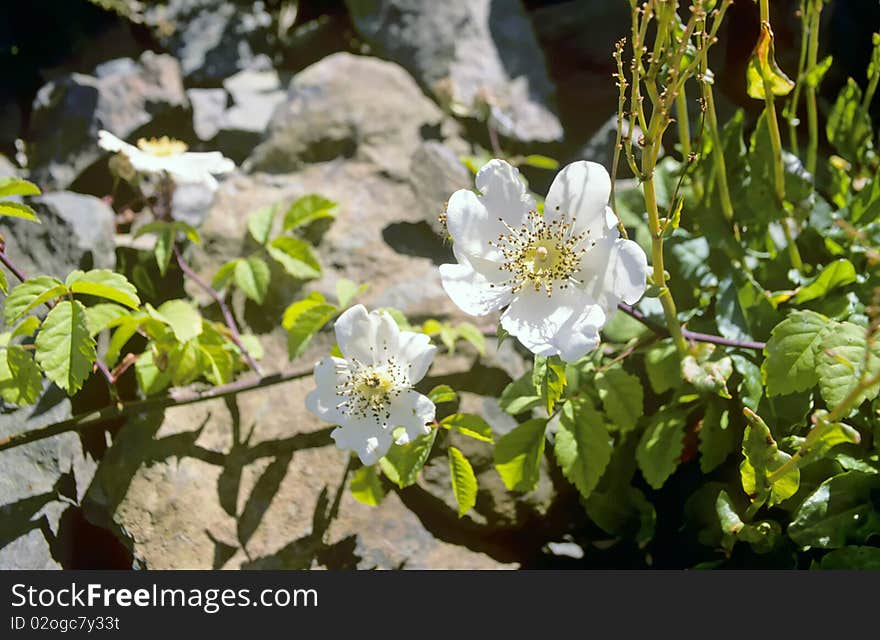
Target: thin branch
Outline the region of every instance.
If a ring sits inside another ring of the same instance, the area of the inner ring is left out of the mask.
[[[302,367],[254,379],[244,379],[202,391],[190,388],[172,389],[168,395],[113,405],[102,409],[77,415],[66,420],[28,431],[22,432],[0,439],[0,451],[47,438],[71,431],[78,431],[130,415],[172,407],[182,406],[225,397],[240,393],[267,387],[307,377],[312,374],[312,366]]]
[[[685,339],[695,342],[702,342],[731,347],[763,351],[766,345],[763,342],[734,340],[715,335],[695,332],[682,328],[682,334]],[[654,322],[638,310],[631,306],[623,303],[619,303],[618,308],[628,315],[639,321],[658,335],[666,336],[670,335],[668,329],[664,326]]]
[[[5,253],[5,243],[0,244],[0,260],[3,264],[19,281],[24,282],[26,277]]]
[[[231,333],[232,342],[238,347],[251,369],[261,375],[261,369],[256,361],[242,343],[240,334],[235,320],[228,306],[220,293],[216,290],[196,273],[185,261],[176,245],[173,249],[177,262],[184,274],[210,295],[213,300],[217,303],[222,313],[225,322]]]

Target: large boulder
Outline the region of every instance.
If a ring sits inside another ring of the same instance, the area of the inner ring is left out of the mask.
[[[267,68],[272,66],[267,54],[272,31],[272,18],[262,1],[248,2],[231,2],[227,0],[161,0],[150,4],[144,13],[143,21],[150,28],[163,47],[180,60],[184,76],[189,84],[204,86],[218,86],[223,79],[247,68]]]
[[[424,89],[445,103],[451,100],[475,112],[486,98],[496,107],[495,124],[504,135],[522,142],[552,142],[561,140],[563,132],[556,114],[554,85],[547,73],[544,57],[521,0],[451,0],[444,2],[427,2],[423,0],[345,0],[357,31],[378,55],[400,64],[412,73]]]
[[[114,239],[115,231],[114,212],[104,201],[92,196],[69,192],[52,192],[26,199],[28,204],[34,209],[43,224],[38,224],[22,219],[0,218],[0,232],[6,241],[8,254],[13,261],[27,276],[40,275],[50,275],[63,280],[74,269],[111,268],[115,267],[115,250]]]
[[[442,113],[422,92],[405,70],[396,64],[346,53],[336,53],[298,73],[290,84],[286,100],[274,113],[264,142],[255,149],[246,166],[252,170],[279,173],[295,171],[306,164],[342,157],[352,157],[371,162],[395,177],[405,178],[409,169],[411,156],[424,137],[441,128]]]
[[[27,142],[31,178],[45,189],[63,189],[68,187],[89,167],[106,154],[96,146],[98,130],[106,129],[122,138],[132,138],[146,134],[174,133],[174,123],[181,121],[189,105],[183,86],[179,63],[171,56],[147,51],[136,61],[129,58],[118,59],[99,65],[92,75],[73,73],[42,87],[35,98]]]

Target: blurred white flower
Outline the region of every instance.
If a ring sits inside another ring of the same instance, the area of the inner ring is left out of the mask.
[[[411,388],[424,377],[433,360],[436,347],[432,346],[428,335],[400,330],[390,314],[375,311],[368,313],[363,305],[356,305],[342,314],[335,323],[336,339],[344,358],[326,357],[316,364],[314,371],[317,388],[307,396],[306,405],[309,410],[323,420],[339,425],[331,434],[339,449],[355,451],[363,464],[372,464],[387,453],[391,445],[394,432],[402,426],[395,443],[404,444],[430,431],[429,423],[435,419],[435,406],[433,401]]]
[[[500,326],[538,356],[558,355],[568,362],[581,358],[599,344],[599,332],[621,301],[633,304],[641,298],[646,288],[647,257],[637,243],[619,237],[614,214],[607,205],[611,187],[610,177],[602,165],[591,162],[575,162],[562,169],[552,183],[541,215],[514,167],[496,158],[485,165],[476,176],[476,186],[482,197],[469,190],[458,190],[449,200],[446,215],[447,228],[453,240],[457,264],[443,264],[440,269],[443,286],[455,304],[468,314],[481,316],[504,308]]]
[[[218,186],[213,174],[224,174],[235,170],[235,165],[233,161],[225,157],[219,152],[209,152],[203,153],[187,152],[188,146],[184,143],[164,136],[158,139],[139,139],[136,146],[130,145],[103,129],[99,134],[98,144],[102,149],[123,154],[135,170],[142,173],[152,174],[165,172],[177,182],[185,184],[201,184],[213,190]]]

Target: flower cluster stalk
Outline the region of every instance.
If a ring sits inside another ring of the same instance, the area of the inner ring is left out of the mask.
[[[808,143],[806,169],[811,175],[815,175],[818,149],[818,134],[817,88],[814,82],[806,82],[805,97],[807,109],[808,127]],[[809,43],[807,57],[807,70],[815,69],[818,61],[820,18],[824,0],[810,0],[809,5],[810,16],[809,33]]]

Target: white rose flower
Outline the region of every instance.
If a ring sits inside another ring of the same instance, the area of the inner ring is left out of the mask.
[[[449,200],[446,215],[447,228],[454,242],[454,253],[458,263],[440,265],[443,287],[456,305],[469,315],[482,316],[504,308],[500,326],[538,356],[560,355],[564,361],[576,361],[599,344],[599,332],[621,301],[632,304],[639,300],[646,289],[647,257],[637,243],[619,237],[615,216],[607,205],[612,185],[607,171],[598,163],[579,161],[564,167],[555,178],[546,197],[543,216],[537,212],[536,203],[519,178],[518,169],[497,158],[484,165],[474,180],[482,197],[469,190],[458,190]]]
[[[344,358],[326,357],[316,364],[314,371],[317,388],[307,396],[306,407],[323,420],[339,425],[331,434],[339,449],[355,451],[363,464],[372,464],[388,453],[396,429],[402,426],[395,443],[404,444],[430,431],[429,423],[434,420],[436,407],[430,399],[414,390],[413,386],[424,377],[433,360],[435,349],[427,335],[400,330],[390,314],[375,311],[368,313],[363,305],[356,305],[342,314],[335,323],[336,339]]]
[[[236,168],[233,161],[225,157],[219,152],[209,152],[203,153],[187,152],[188,147],[185,143],[165,137],[158,139],[139,139],[136,146],[128,144],[110,133],[103,130],[99,132],[98,144],[104,150],[124,154],[135,170],[142,173],[152,174],[165,172],[182,184],[201,184],[214,191],[218,185],[213,175],[229,173]]]

